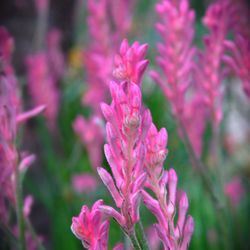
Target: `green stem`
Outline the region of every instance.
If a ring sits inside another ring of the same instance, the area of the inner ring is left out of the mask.
[[[26,250],[25,233],[25,227],[23,213],[23,199],[22,186],[18,164],[16,164],[15,169],[16,187],[16,207],[18,224],[19,236],[20,249],[22,250]]]
[[[135,226],[135,233],[141,248],[141,249],[145,250],[149,250],[148,243],[148,242],[145,235],[142,223],[141,222],[140,220],[139,223],[138,222]]]
[[[143,247],[142,249],[137,238],[134,232],[132,233],[129,235],[128,235],[130,239],[134,250],[143,250]]]

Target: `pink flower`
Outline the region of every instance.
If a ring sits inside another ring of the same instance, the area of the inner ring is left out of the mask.
[[[62,38],[62,35],[59,29],[53,29],[47,33],[47,51],[48,61],[50,69],[51,74],[55,81],[58,83],[58,81],[62,79],[65,71],[65,61],[64,57],[63,52],[60,46]]]
[[[109,222],[103,217],[101,211],[100,213],[99,207],[103,204],[103,200],[99,200],[94,203],[90,211],[87,206],[83,206],[80,213],[78,217],[73,217],[72,222],[71,229],[74,234],[77,238],[81,240],[84,247],[91,250],[106,249],[108,248],[108,240]]]
[[[95,191],[98,185],[97,179],[93,175],[87,174],[84,174],[80,175],[74,175],[72,178],[72,184],[75,191],[79,193],[89,193]]]
[[[9,209],[16,206],[16,193],[15,189],[16,185],[16,173],[17,171],[21,173],[25,171],[34,160],[34,155],[22,155],[22,153],[17,152],[16,145],[16,140],[18,125],[28,119],[38,114],[44,110],[44,107],[39,107],[27,112],[21,113],[21,103],[18,94],[18,87],[16,78],[14,74],[14,71],[10,63],[12,49],[13,47],[13,40],[8,32],[5,28],[0,27],[0,62],[1,66],[0,85],[0,164],[0,184],[1,188],[0,197],[0,216],[6,227],[10,223],[9,218]],[[24,214],[27,217],[29,213],[32,200],[29,198],[25,200],[25,204],[23,208]],[[26,240],[29,245],[29,249],[33,249],[29,234],[26,232]],[[15,228],[12,230],[15,235]]]
[[[229,182],[224,185],[224,192],[227,197],[228,197],[230,202],[233,207],[237,207],[239,204],[241,199],[245,192],[245,190],[242,184],[242,182],[240,178],[238,177],[233,177],[233,179]]]
[[[104,130],[101,119],[97,117],[92,117],[88,120],[87,120],[82,116],[78,116],[75,120],[73,124],[73,127],[75,132],[80,138],[82,142],[86,147],[89,155],[92,167],[95,169],[100,166],[101,166],[102,162],[102,148],[104,141]]]
[[[111,168],[114,180],[107,171],[102,168],[98,168],[98,172],[102,180],[109,190],[115,202],[117,207],[121,209],[121,213],[116,212],[113,208],[106,206],[101,206],[102,211],[115,218],[125,231],[129,234],[133,231],[133,225],[139,221],[139,208],[141,192],[146,176],[143,166],[145,151],[144,143],[151,120],[150,112],[147,110],[143,110],[141,102],[141,92],[139,87],[135,83],[124,82],[119,85],[114,82],[110,82],[110,90],[112,98],[112,102],[110,106],[106,104],[102,104],[103,113],[107,122],[106,128],[107,136],[107,143],[104,148],[106,157]]]
[[[115,68],[113,72],[113,75],[116,79],[124,81],[124,80],[138,84],[142,83],[141,82],[141,78],[148,64],[148,60],[144,59],[147,49],[148,45],[146,44],[141,45],[137,42],[134,42],[131,47],[130,45],[129,47],[128,40],[124,39],[120,47],[120,49],[119,54],[116,55],[114,61]]]
[[[173,168],[168,171],[164,170],[163,166],[167,153],[167,148],[166,150],[168,136],[166,130],[162,129],[158,132],[155,126],[152,123],[146,140],[146,159],[144,164],[148,174],[146,185],[148,188],[152,190],[156,198],[154,198],[145,191],[142,192],[144,204],[156,217],[158,222],[155,226],[159,237],[164,245],[164,249],[187,249],[194,229],[193,220],[191,216],[186,218],[188,207],[188,199],[186,194],[182,192],[179,202],[178,218],[175,225],[174,218],[176,212],[177,194],[177,175]]]
[[[48,60],[46,52],[40,52],[35,54],[28,56],[27,60],[28,76],[28,85],[33,101],[35,105],[46,105],[46,109],[44,113],[50,129],[55,129],[56,125],[56,121],[59,107],[59,93],[57,87],[56,89],[56,84],[50,73],[50,70],[48,66]]]
[[[161,87],[166,97],[169,101],[171,105],[173,113],[178,117],[182,117],[185,104],[185,93],[190,84],[191,78],[191,71],[193,63],[194,49],[192,44],[194,33],[194,20],[195,16],[194,11],[190,9],[188,0],[175,1],[167,0],[161,0],[156,6],[156,11],[160,18],[160,21],[156,24],[156,28],[163,39],[163,42],[158,44],[158,49],[159,55],[157,58],[157,62],[163,72],[162,77],[155,71],[151,72],[151,75]]]
[[[174,216],[176,212],[176,197],[177,177],[175,172],[172,168],[168,171],[163,171],[162,175],[158,180],[154,177],[150,177],[151,185],[150,189],[155,193],[157,199],[155,199],[145,191],[142,192],[144,204],[155,216],[157,218],[158,224],[154,224],[156,229],[159,237],[164,245],[164,249],[179,249],[183,250],[188,248],[194,229],[194,225],[193,218],[190,216],[186,217],[187,212],[188,208],[188,202],[187,195],[183,192],[179,201],[178,219],[176,221],[176,225],[174,222]]]
[[[196,85],[191,83],[196,79],[193,77],[195,65],[194,58],[197,50],[193,47],[194,25],[195,16],[194,11],[190,9],[188,0],[173,1],[169,0],[161,0],[156,6],[156,11],[160,18],[160,21],[156,24],[156,28],[160,34],[163,40],[158,46],[159,55],[157,58],[157,62],[161,69],[162,73],[161,75],[155,71],[151,71],[151,77],[159,84],[171,106],[174,115],[180,127],[184,128],[190,142],[197,156],[200,156],[202,151],[202,138],[205,127],[207,111],[204,98],[198,81]],[[184,136],[180,130],[180,136]]]
[[[129,235],[133,232],[135,223],[139,222],[139,209],[141,192],[146,178],[146,174],[143,165],[145,157],[145,149],[144,144],[148,129],[151,123],[151,117],[150,112],[142,107],[141,92],[138,84],[129,80],[121,83],[111,82],[109,86],[112,99],[111,106],[103,103],[101,106],[104,116],[107,121],[106,127],[107,143],[104,148],[105,154],[111,168],[113,177],[103,168],[98,168],[98,172],[102,180],[107,187],[113,198],[118,208],[120,208],[120,213],[111,207],[107,206],[101,206],[102,211],[108,215],[114,217],[123,228]],[[140,46],[135,42],[131,50],[134,55],[140,55],[140,61],[145,51],[146,45]],[[123,51],[122,47],[126,46],[124,51],[130,50],[126,40],[122,43],[120,51]],[[131,72],[136,72],[137,63],[131,61]],[[126,60],[120,62],[126,64]],[[141,55],[139,52],[144,50]],[[137,60],[137,56],[133,58]]]

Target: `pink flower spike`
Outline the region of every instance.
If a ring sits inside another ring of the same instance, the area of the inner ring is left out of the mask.
[[[167,141],[167,132],[164,128],[158,132],[154,124],[151,124],[146,140],[146,156],[145,165],[148,175],[146,186],[155,194],[156,200],[146,192],[142,191],[143,200],[146,207],[154,214],[158,221],[156,227],[158,235],[164,245],[164,249],[180,249],[182,244],[185,244],[182,239],[188,235],[187,241],[191,239],[191,234],[186,233],[184,228],[188,206],[188,199],[186,193],[182,193],[179,203],[178,219],[176,225],[174,217],[177,211],[176,204],[177,182],[178,180],[177,175],[174,169],[167,171],[163,169],[163,163],[165,159],[167,150],[166,151]],[[164,157],[159,157],[163,154],[160,152],[164,152]]]
[[[177,1],[165,0],[159,0],[155,7],[156,12],[159,16],[159,21],[156,25],[156,29],[160,34],[162,38],[162,42],[157,45],[159,56],[155,59],[161,70],[162,75],[155,71],[151,71],[150,75],[155,82],[161,87],[166,98],[171,106],[172,112],[178,122],[178,124],[184,128],[196,154],[199,158],[202,150],[202,138],[206,123],[206,119],[207,111],[204,104],[205,102],[205,97],[198,86],[201,81],[200,78],[195,85],[190,83],[195,80],[194,70],[196,66],[195,57],[197,50],[193,45],[194,30],[194,22],[195,16],[194,11],[190,8],[188,0]],[[196,105],[198,95],[203,102],[203,105]],[[192,122],[195,116],[196,121]],[[193,115],[195,111],[198,115]],[[182,137],[184,136],[180,133]]]
[[[31,110],[27,111],[17,115],[17,122],[18,124],[24,122],[29,119],[33,117],[38,115],[46,109],[46,106],[45,105],[41,105],[37,107],[36,107]]]
[[[138,85],[132,82],[125,82],[118,84],[115,82],[110,82],[110,90],[112,98],[112,102],[110,106],[102,104],[104,115],[107,120],[106,131],[108,144],[105,147],[105,154],[111,168],[119,194],[119,195],[123,200],[116,205],[121,208],[121,215],[124,221],[122,225],[123,229],[129,234],[133,231],[134,224],[139,220],[140,190],[141,192],[146,176],[143,167],[145,147],[144,146],[145,137],[151,122],[151,117],[148,112],[143,111],[140,89]],[[112,196],[118,196],[112,192],[113,188],[110,189]],[[109,178],[103,178],[104,183],[111,178]],[[136,42],[134,46],[139,46]],[[132,53],[131,51],[125,53]]]
[[[107,242],[109,226],[109,222],[103,217],[101,212],[100,212],[99,208],[103,203],[102,199],[95,202],[95,203],[92,207],[91,211],[89,210],[87,206],[83,206],[79,216],[77,217],[73,217],[72,222],[71,229],[75,236],[82,241],[84,247],[88,249],[107,249]]]

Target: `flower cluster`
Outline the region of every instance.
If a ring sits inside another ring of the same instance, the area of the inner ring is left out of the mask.
[[[1,66],[0,79],[0,158],[0,184],[1,188],[0,197],[0,216],[5,226],[8,227],[10,223],[9,218],[10,208],[17,208],[16,186],[18,181],[17,176],[21,172],[25,172],[35,159],[34,155],[30,155],[26,153],[20,154],[20,160],[19,158],[19,154],[15,144],[18,127],[19,124],[43,111],[45,107],[43,106],[39,106],[27,112],[21,113],[21,104],[19,100],[17,82],[10,61],[14,43],[12,38],[6,29],[0,26],[0,52],[1,56],[0,61]],[[25,203],[25,213],[28,217],[28,208],[30,203],[30,199],[27,199]],[[13,231],[10,227],[11,232]]]
[[[100,207],[103,203],[102,199],[95,202],[90,211],[87,206],[83,206],[80,213],[79,217],[73,217],[71,229],[77,238],[81,240],[84,247],[88,249],[94,250],[101,249],[108,249],[108,239],[109,225],[109,221],[103,217],[99,209],[99,205]]]
[[[204,47],[201,51],[193,46],[194,26],[195,17],[194,12],[189,6],[189,0],[183,0],[173,1],[171,0],[162,0],[156,6],[156,11],[159,15],[161,21],[156,24],[156,28],[164,41],[158,45],[159,56],[157,62],[161,69],[163,77],[155,71],[151,72],[151,76],[161,87],[171,106],[180,128],[180,133],[183,138],[183,131],[186,133],[196,155],[200,157],[202,150],[202,140],[207,121],[210,119],[213,126],[213,130],[216,131],[222,118],[222,100],[223,96],[222,87],[222,82],[226,75],[223,64],[225,53],[225,44],[228,43],[227,36],[230,28],[234,27],[234,20],[237,19],[236,8],[229,0],[221,0],[211,4],[208,8],[202,22],[209,32],[204,38]],[[233,20],[230,19],[231,15]]]
[[[102,103],[102,109],[107,122],[106,128],[108,144],[105,145],[105,154],[111,168],[115,180],[114,184],[113,179],[107,171],[102,168],[98,169],[99,174],[105,184],[111,193],[115,201],[117,207],[121,209],[121,214],[119,214],[109,207],[103,207],[103,210],[115,217],[121,226],[130,234],[133,229],[134,224],[138,222],[139,218],[139,207],[140,193],[146,177],[145,172],[143,169],[144,155],[144,140],[151,122],[151,118],[148,110],[143,111],[141,101],[141,95],[139,87],[134,83],[125,82],[120,85],[111,81],[110,86],[110,90],[113,102],[110,106]]]
[[[156,226],[158,235],[164,245],[165,249],[186,249],[190,241],[194,226],[191,216],[186,219],[188,204],[186,193],[182,195],[179,204],[179,214],[177,223],[174,227],[174,215],[176,203],[176,195],[177,177],[175,172],[172,168],[168,171],[163,171],[163,163],[167,154],[166,143],[167,145],[167,133],[164,128],[158,133],[156,127],[153,125],[150,111],[143,106],[140,85],[138,82],[133,82],[133,79],[141,80],[142,74],[138,70],[138,65],[149,63],[140,55],[145,54],[145,49],[148,45],[139,45],[136,41],[130,48],[125,40],[121,45],[120,52],[128,51],[120,54],[125,55],[117,67],[123,71],[123,76],[129,76],[136,75],[136,78],[125,77],[121,83],[111,81],[109,85],[112,101],[111,105],[103,104],[101,105],[104,116],[107,121],[106,127],[107,143],[104,147],[104,152],[111,169],[112,175],[103,168],[98,168],[98,173],[112,196],[119,211],[108,205],[100,204],[98,210],[107,217],[113,217],[131,239],[134,248],[136,243],[133,240],[135,236],[135,226],[140,220],[140,214],[139,210],[142,196],[145,204],[156,217],[160,223]],[[82,241],[86,240],[86,236],[81,233],[87,225],[75,229],[76,219],[73,219],[72,227],[74,232]],[[146,187],[152,189],[156,196],[156,200],[143,189]],[[134,60],[130,62],[130,67],[128,67],[126,55],[130,54]],[[85,230],[89,232],[93,226],[93,221]],[[95,242],[95,237],[90,233],[91,239],[87,242]],[[87,248],[92,249],[94,245],[91,245]],[[122,245],[117,245],[117,248],[122,248]],[[80,214],[78,220],[83,216]]]
[[[162,75],[155,71],[151,71],[151,76],[160,86],[171,105],[172,111],[178,122],[180,127],[184,129],[197,156],[200,156],[202,151],[202,135],[205,127],[206,115],[206,111],[204,98],[201,92],[201,88],[195,83],[194,85],[194,73],[195,65],[194,58],[197,53],[192,43],[194,34],[194,24],[195,16],[194,11],[190,9],[188,0],[175,1],[167,0],[161,0],[156,6],[156,11],[160,18],[160,21],[156,24],[156,28],[163,39],[163,42],[158,44],[158,49],[159,55],[157,58],[157,62],[161,69]],[[181,136],[184,136],[181,130],[180,131]]]
[[[146,142],[146,158],[145,165],[148,175],[147,181],[145,186],[153,191],[156,198],[153,198],[147,191],[142,191],[144,202],[146,206],[157,218],[158,222],[155,226],[159,237],[164,245],[164,249],[187,249],[194,229],[194,223],[191,216],[186,217],[188,206],[188,199],[186,194],[182,193],[180,197],[177,224],[174,223],[174,218],[176,213],[177,193],[177,175],[173,168],[168,171],[163,169],[163,165],[167,152],[166,148],[167,142],[167,132],[164,128],[158,132],[155,126],[152,124],[149,131]]]

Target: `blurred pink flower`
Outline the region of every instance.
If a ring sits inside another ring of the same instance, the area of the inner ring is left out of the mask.
[[[91,164],[94,169],[101,166],[102,162],[102,146],[104,142],[104,128],[102,124],[102,120],[100,118],[96,117],[92,117],[88,120],[87,120],[82,116],[78,116],[75,120],[73,124],[73,127],[75,132],[80,138],[82,142],[86,147],[88,152],[91,163]]]
[[[203,19],[203,23],[209,32],[204,38],[204,50],[200,51],[200,55],[199,62],[197,65],[196,74],[197,80],[202,88],[202,92],[206,105],[208,108],[212,123],[214,128],[218,127],[222,119],[223,114],[222,111],[222,101],[223,97],[222,86],[222,82],[226,75],[223,66],[223,57],[225,53],[225,47],[224,45],[227,40],[227,35],[231,26],[231,17],[234,9],[229,0],[221,0],[210,4]]]
[[[9,33],[6,29],[5,27],[0,26],[0,56],[1,64],[5,64],[3,65],[5,66],[10,63],[11,58],[14,47],[14,41],[12,37],[11,37]],[[2,65],[1,66],[2,68]]]
[[[2,222],[7,227],[17,236],[17,227],[13,229],[10,225],[10,215],[9,217],[10,208],[16,207],[16,173],[18,172],[23,173],[35,159],[34,155],[23,155],[19,152],[17,152],[16,145],[16,141],[18,126],[22,122],[38,114],[44,110],[44,107],[38,107],[30,111],[22,113],[21,110],[21,103],[18,94],[18,87],[16,78],[14,74],[14,71],[11,65],[11,55],[14,44],[13,39],[5,28],[0,27],[0,63],[1,67],[0,82],[0,185],[1,189],[0,194],[0,215]],[[24,215],[28,216],[30,212],[31,198],[27,198],[23,208]],[[30,250],[33,249],[29,234],[26,232],[26,239]]]
[[[156,26],[157,31],[159,32],[163,40],[158,46],[159,56],[156,58],[157,62],[161,69],[162,73],[161,75],[155,71],[151,71],[151,77],[159,84],[171,106],[173,113],[177,120],[179,126],[185,129],[185,131],[196,154],[196,155],[200,157],[202,150],[202,136],[205,128],[207,111],[201,87],[198,86],[199,82],[194,85],[194,72],[195,64],[194,57],[196,54],[196,50],[193,44],[195,13],[189,6],[189,0],[183,0],[174,1],[170,0],[161,0],[156,5],[156,11],[160,19]],[[184,137],[180,128],[180,135]]]
[[[99,207],[103,204],[103,200],[99,200],[94,203],[90,211],[87,206],[83,206],[80,213],[78,217],[73,217],[72,222],[71,229],[77,238],[81,240],[84,247],[91,250],[104,249],[108,249],[108,240],[109,222],[103,217],[101,212],[99,211]]]
[[[28,82],[29,90],[35,105],[46,105],[46,109],[44,113],[49,127],[52,130],[56,128],[56,122],[59,106],[59,93],[55,81],[52,76],[49,68],[47,54],[44,52],[38,52],[38,53],[31,55],[27,57]]]
[[[160,18],[160,21],[156,24],[156,28],[163,39],[163,41],[157,45],[159,54],[156,60],[162,71],[162,77],[155,71],[151,72],[151,75],[161,87],[166,97],[170,103],[173,112],[178,119],[182,117],[185,106],[185,95],[186,91],[189,86],[192,79],[191,77],[193,62],[193,58],[195,50],[192,44],[194,33],[194,25],[195,15],[194,11],[190,9],[188,0],[175,1],[169,0],[161,0],[156,5],[156,11]]]
[[[87,193],[95,191],[98,185],[98,182],[95,176],[88,174],[83,174],[79,175],[74,175],[72,178],[72,185],[75,191],[79,193]]]
[[[25,217],[29,217],[31,210],[32,204],[33,206],[33,197],[31,195],[27,195],[29,196],[25,197],[24,202],[23,213]]]
[[[55,29],[50,30],[47,35],[47,53],[50,70],[52,76],[56,82],[56,83],[63,78],[65,70],[65,60],[61,46],[62,35],[60,31],[60,30],[53,28]]]
[[[245,192],[245,190],[242,184],[242,182],[240,178],[236,176],[235,175],[232,180],[224,185],[224,192],[227,197],[228,197],[230,202],[233,207],[237,207],[239,204],[241,199]]]

